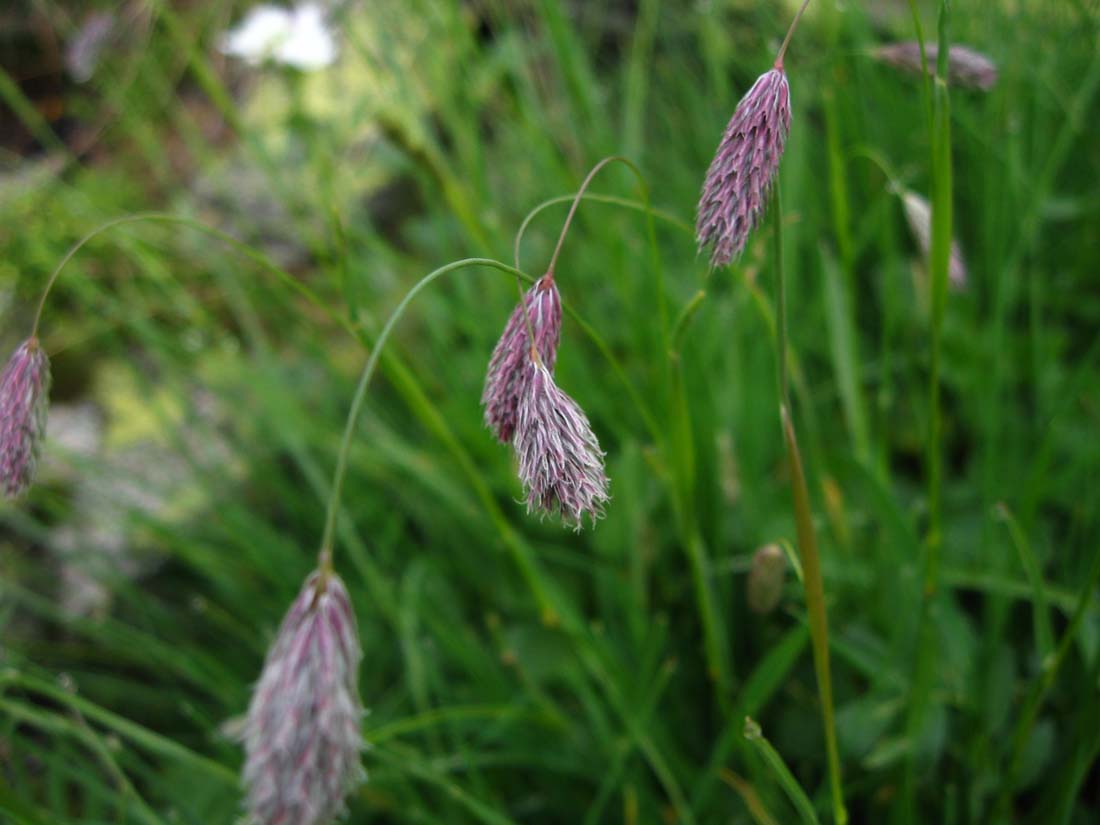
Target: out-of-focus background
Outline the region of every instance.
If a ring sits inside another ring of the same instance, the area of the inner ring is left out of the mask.
[[[541,202],[571,194],[600,157],[621,153],[639,166],[657,213],[651,238],[637,180],[619,164],[599,174],[565,244],[557,275],[564,299],[598,336],[567,316],[556,379],[587,411],[606,454],[613,495],[605,521],[580,533],[525,515],[510,453],[483,428],[478,402],[487,358],[515,299],[515,284],[502,272],[470,268],[446,277],[416,299],[382,361],[351,454],[336,560],[354,598],[365,654],[361,677],[369,781],[352,796],[350,822],[557,823],[788,823],[797,817],[775,774],[741,732],[750,714],[828,820],[825,752],[801,587],[789,564],[777,606],[752,612],[745,588],[756,548],[795,540],[776,399],[771,223],[761,226],[737,265],[709,273],[691,232],[702,177],[736,101],[771,64],[797,4],[756,0],[380,0],[277,5],[201,0],[15,0],[0,8],[0,335],[5,357],[26,335],[45,279],[75,241],[109,220],[145,211],[189,219],[126,222],[98,234],[69,262],[46,308],[40,334],[54,365],[49,430],[35,488],[0,510],[0,821],[20,823],[223,823],[238,817],[240,751],[231,736],[281,616],[314,563],[338,442],[357,374],[387,315],[418,277],[468,255],[509,261],[522,218]],[[944,535],[931,700],[916,736],[908,736],[927,504],[929,326],[927,264],[907,225],[900,192],[930,193],[930,151],[922,81],[874,58],[879,45],[916,37],[909,3],[813,1],[787,55],[794,123],[781,171],[795,404],[824,561],[841,757],[851,821],[1092,823],[1100,816],[1100,611],[1089,578],[1100,528],[1100,47],[1100,8],[1094,0],[978,0],[951,3],[949,37],[988,54],[1000,71],[989,92],[951,88],[955,231],[969,276],[948,298],[943,334]],[[536,215],[523,242],[521,268],[540,275],[568,207],[559,201]],[[938,4],[918,2],[924,33],[934,40]]]

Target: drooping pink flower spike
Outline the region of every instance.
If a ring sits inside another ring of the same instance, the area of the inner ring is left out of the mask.
[[[700,249],[709,248],[711,268],[726,265],[740,255],[750,234],[761,217],[783,153],[791,122],[790,95],[787,77],[780,65],[760,76],[738,105],[723,135],[706,175],[697,211],[696,236]]]
[[[18,496],[28,488],[32,480],[46,426],[50,380],[49,359],[36,337],[32,336],[21,344],[12,355],[0,376],[0,486],[8,497]]]
[[[517,455],[519,476],[524,485],[528,511],[560,516],[579,530],[586,515],[594,521],[603,516],[604,505],[609,499],[603,452],[584,412],[571,397],[557,387],[549,370],[533,353],[527,362],[523,393],[518,408],[518,418],[513,443]]]
[[[362,739],[360,726],[363,713],[358,694],[358,673],[361,654],[355,618],[345,586],[335,573],[327,569],[311,574],[284,619],[268,654],[250,704],[242,735],[246,756],[242,777],[250,821],[256,825],[325,825],[344,812],[346,797],[365,776],[361,766]]]
[[[541,278],[524,294],[522,303],[517,305],[510,316],[491,356],[481,401],[484,408],[484,421],[501,443],[510,443],[515,432],[518,406],[524,393],[532,336],[540,359],[552,372],[556,360],[562,322],[562,305],[558,289],[551,270]]]
[[[791,125],[790,89],[784,66],[784,59],[794,33],[810,1],[803,0],[780,47],[772,68],[760,76],[738,104],[728,124],[706,174],[697,211],[696,236],[699,249],[709,248],[711,268],[727,265],[740,255],[766,207],[768,195],[775,180]]]

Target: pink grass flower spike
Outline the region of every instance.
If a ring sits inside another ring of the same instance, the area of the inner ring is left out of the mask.
[[[361,655],[355,618],[345,586],[335,573],[313,572],[289,610],[268,653],[249,708],[243,734],[246,760],[242,777],[251,821],[257,825],[324,825],[343,813],[345,797],[365,776],[361,766],[361,718],[363,713],[358,694],[358,672]]]
[[[484,408],[484,421],[501,443],[511,443],[515,432],[518,406],[524,393],[531,344],[522,303],[514,309],[491,356],[481,402]],[[552,274],[548,272],[526,292],[523,299],[534,336],[535,347],[543,363],[552,371],[555,364],[562,322],[562,309],[560,295]]]
[[[948,82],[957,87],[988,91],[997,83],[998,71],[992,60],[982,53],[963,45],[951,45],[948,54]],[[890,44],[879,48],[873,54],[879,60],[909,73],[919,75],[921,71],[920,47],[917,41]],[[938,47],[935,43],[926,45],[926,57],[929,71],[934,73],[938,54]]]
[[[912,191],[902,191],[901,196],[907,221],[924,259],[929,262],[931,255],[931,206],[926,199]],[[963,289],[967,286],[968,272],[957,240],[952,239],[949,261],[949,282],[954,289]]]
[[[778,60],[777,66],[760,76],[738,105],[723,135],[715,156],[706,174],[697,211],[696,236],[700,249],[709,247],[711,268],[727,265],[739,256],[766,207],[767,197],[776,175],[791,125],[789,82]]]
[[[528,512],[540,511],[551,515],[556,513],[579,530],[586,514],[594,521],[603,515],[604,505],[609,499],[603,452],[585,414],[572,398],[557,387],[547,366],[529,358],[523,396],[520,401],[514,443],[519,465],[519,476],[525,487]]]
[[[46,426],[50,380],[49,359],[36,338],[32,337],[22,343],[14,352],[0,376],[0,485],[8,497],[18,496],[28,488],[33,476]]]

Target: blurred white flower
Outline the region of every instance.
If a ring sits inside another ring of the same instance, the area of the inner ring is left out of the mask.
[[[66,45],[64,57],[67,70],[73,79],[80,84],[91,80],[105,50],[110,46],[113,38],[117,33],[117,18],[112,12],[93,12],[83,22]]]
[[[319,3],[307,3],[292,9],[286,9],[270,5],[260,5],[252,8],[237,26],[225,33],[219,48],[225,54],[243,59],[253,66],[269,60],[305,71],[312,71],[327,67],[335,61],[338,50],[332,33],[326,26],[323,9]]]

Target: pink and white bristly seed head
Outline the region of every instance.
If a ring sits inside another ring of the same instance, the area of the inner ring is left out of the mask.
[[[358,694],[358,672],[361,654],[355,618],[345,586],[336,574],[315,572],[309,577],[284,619],[268,654],[259,680],[254,689],[243,732],[246,760],[242,777],[249,814],[254,825],[325,825],[344,811],[346,795],[365,777],[361,765],[361,718],[363,713]]]
[[[562,318],[561,298],[552,274],[548,272],[525,293],[522,304],[518,304],[510,316],[490,359],[481,402],[484,408],[484,421],[501,443],[511,443],[515,430],[518,404],[524,390],[532,333],[536,350],[543,362],[552,371],[555,363],[560,337]],[[527,325],[529,319],[531,328],[530,334]]]
[[[49,359],[36,338],[30,337],[15,350],[0,376],[0,485],[7,496],[14,497],[25,491],[32,481],[46,427],[50,378]]]
[[[711,267],[724,266],[739,256],[766,207],[767,198],[775,179],[791,124],[790,94],[787,77],[782,68],[773,68],[759,77],[753,86],[739,103],[723,135],[705,178],[697,211],[696,236],[700,249],[709,248]]]
[[[519,476],[525,488],[528,512],[560,515],[563,520],[579,529],[586,514],[594,521],[603,515],[604,505],[609,499],[603,452],[584,412],[567,394],[557,387],[547,366],[529,358],[523,396],[520,401],[513,444],[517,455]]]

